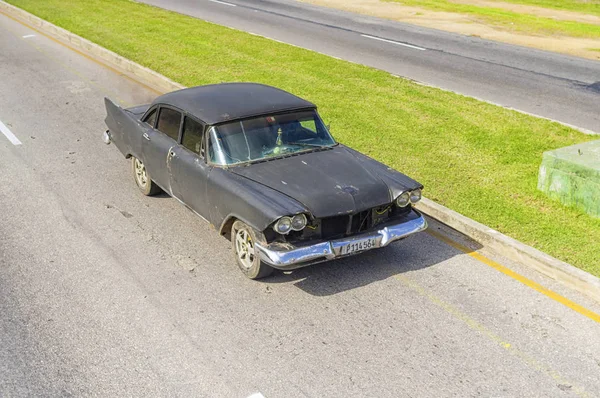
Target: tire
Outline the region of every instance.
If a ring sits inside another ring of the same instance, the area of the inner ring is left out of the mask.
[[[235,221],[232,227],[231,234],[232,250],[239,268],[247,277],[254,280],[264,278],[270,275],[275,270],[260,260],[255,248],[255,242],[257,242],[257,234],[255,230],[241,221]]]
[[[163,191],[152,180],[145,167],[142,161],[132,155],[131,160],[132,170],[133,176],[137,186],[144,195],[149,196],[155,195]]]

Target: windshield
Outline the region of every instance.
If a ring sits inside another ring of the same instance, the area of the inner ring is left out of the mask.
[[[229,165],[259,160],[332,146],[335,142],[315,110],[305,111],[259,117],[251,119],[224,124],[211,128],[209,140],[209,158],[212,163],[223,165]]]

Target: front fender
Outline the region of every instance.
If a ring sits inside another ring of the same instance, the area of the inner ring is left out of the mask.
[[[219,228],[220,233],[226,232],[232,218],[239,219],[258,231],[263,231],[279,218],[283,216],[310,212],[307,208],[291,197],[251,180],[233,173],[223,168],[214,168],[210,174],[208,184],[208,201],[211,205],[210,213],[211,223]]]

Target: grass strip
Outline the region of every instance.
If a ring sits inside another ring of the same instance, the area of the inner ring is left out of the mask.
[[[525,14],[498,8],[460,3],[456,3],[449,0],[384,0],[410,6],[420,7],[434,11],[452,12],[455,13],[465,14],[476,18],[487,24],[506,30],[522,33],[544,36],[552,35],[585,38],[600,38],[600,25],[597,25],[573,21],[566,21],[532,15]],[[520,3],[518,0],[513,2]]]
[[[567,127],[441,90],[422,86],[375,69],[355,64],[128,0],[9,0],[9,2],[188,86],[220,82],[241,81],[259,82],[276,86],[315,102],[338,140],[416,178],[423,183],[428,197],[463,214],[600,277],[600,257],[598,253],[600,238],[600,222],[575,209],[564,207],[536,190],[538,168],[544,151],[594,139]]]

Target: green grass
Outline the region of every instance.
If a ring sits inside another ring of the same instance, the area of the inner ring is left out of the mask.
[[[452,12],[469,15],[487,24],[511,31],[522,33],[546,36],[550,35],[589,38],[600,38],[600,25],[591,24],[573,21],[566,21],[515,12],[504,9],[466,4],[455,3],[450,0],[385,0],[399,3],[410,6],[420,7],[436,11]],[[511,3],[542,3],[555,4],[559,1],[543,0],[512,0]],[[572,0],[567,3],[574,3]]]
[[[600,275],[600,220],[591,218],[578,210],[564,207],[536,190],[538,168],[544,151],[593,139],[564,126],[437,89],[421,86],[378,70],[335,59],[309,51],[126,0],[9,0],[9,2],[157,71],[187,86],[230,81],[254,81],[281,87],[318,104],[322,115],[338,140],[416,178],[424,184],[426,196],[463,214],[596,275]]]

